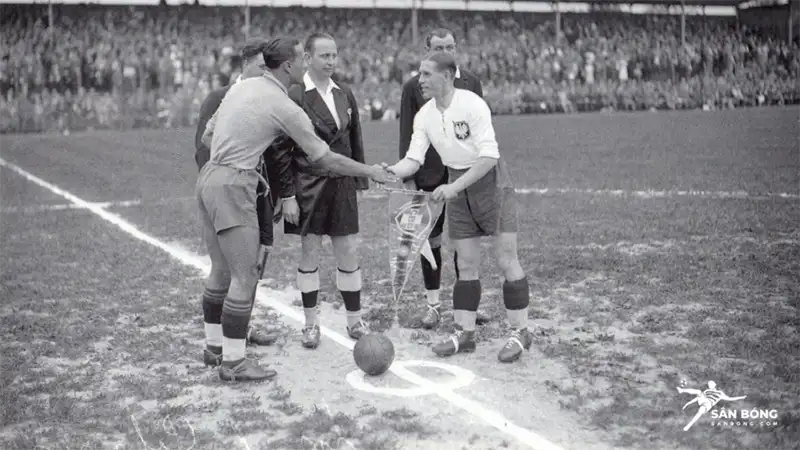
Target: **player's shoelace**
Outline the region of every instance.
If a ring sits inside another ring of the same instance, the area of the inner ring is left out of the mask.
[[[505,346],[507,348],[511,348],[515,345],[519,346],[519,348],[524,349],[524,346],[522,342],[522,334],[521,330],[513,330]]]
[[[453,351],[457,353],[460,347],[460,342],[462,335],[463,337],[464,331],[462,330],[457,330],[451,335],[450,339],[453,343],[455,348]]]

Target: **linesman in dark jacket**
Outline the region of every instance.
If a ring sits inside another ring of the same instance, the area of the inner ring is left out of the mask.
[[[301,236],[302,254],[297,273],[297,287],[301,292],[306,324],[303,331],[302,345],[313,350],[319,345],[320,337],[318,298],[320,284],[319,265],[323,236],[330,236],[337,265],[336,284],[342,296],[346,310],[348,335],[356,340],[369,331],[361,318],[361,298],[362,280],[358,257],[357,236],[359,229],[357,191],[369,188],[367,179],[336,175],[309,163],[305,153],[294,147],[295,143],[288,139],[276,144],[276,159],[280,178],[285,233]],[[290,97],[303,108],[311,119],[317,134],[330,146],[331,150],[359,162],[364,163],[363,142],[357,102],[349,87],[331,79],[338,60],[337,46],[333,37],[324,33],[314,33],[305,42],[305,54],[307,69],[303,83],[292,86],[289,91]]]
[[[202,142],[202,137],[205,131],[207,123],[217,110],[228,91],[233,85],[244,79],[263,75],[266,69],[262,51],[269,41],[258,39],[254,39],[247,42],[242,49],[241,53],[242,61],[242,73],[236,80],[228,85],[212,91],[208,94],[201,107],[195,138],[195,160],[200,171],[210,158],[210,148]],[[260,244],[266,248],[272,247],[273,242],[273,227],[272,214],[273,206],[278,198],[277,176],[272,169],[275,164],[262,164],[260,172],[271,183],[270,196],[259,196],[257,205],[260,222]],[[278,339],[279,334],[271,330],[258,330],[250,327],[247,337],[247,343],[258,345],[270,345]],[[203,296],[203,310],[208,311],[220,306],[227,292],[222,290],[217,291],[207,290]],[[216,356],[206,351],[205,358],[207,363],[212,364]],[[268,161],[275,156],[266,151],[264,156]],[[220,324],[206,323],[206,329],[213,328]],[[221,341],[208,344],[214,347],[221,347]],[[219,286],[227,286],[224,280],[220,280]],[[216,336],[217,332],[212,332],[209,336]]]
[[[440,291],[442,260],[441,253],[441,240],[445,219],[444,207],[428,239],[437,267],[436,270],[425,258],[421,256],[421,267],[427,295],[428,309],[422,320],[423,328],[432,329],[440,322]],[[414,117],[420,109],[429,99],[424,97],[419,82],[419,74],[404,83],[401,100],[399,152],[399,158],[403,160],[409,147],[413,130]],[[431,192],[440,186],[448,183],[448,172],[437,151],[427,151],[425,159],[425,163],[413,177],[405,180],[406,188]],[[443,28],[432,30],[425,38],[426,52],[444,51],[455,55],[456,44],[453,31]],[[469,90],[482,97],[483,93],[480,80],[472,73],[458,66],[455,76],[454,84],[456,88]],[[478,323],[487,321],[489,317],[479,312]],[[454,262],[457,278],[458,274],[457,252],[454,256]]]

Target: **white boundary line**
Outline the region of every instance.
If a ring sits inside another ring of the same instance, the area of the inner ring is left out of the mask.
[[[693,190],[621,190],[566,188],[545,188],[526,187],[514,189],[516,193],[523,195],[541,195],[539,196],[574,194],[580,194],[592,196],[625,197],[632,197],[646,199],[654,199],[684,197],[693,198],[726,199],[741,199],[756,200],[779,199],[796,200],[800,199],[800,193],[786,193],[788,192],[755,194],[744,191],[715,191]],[[389,194],[384,191],[373,190],[365,193],[363,198],[384,198]]]
[[[0,213],[30,213],[51,211],[72,210],[78,210],[89,209],[83,206],[72,203],[65,204],[42,204],[31,206],[0,206]],[[162,205],[173,202],[187,201],[193,199],[193,197],[171,197],[149,201],[141,199],[101,202],[87,202],[87,204],[94,205],[101,208],[118,207],[130,207],[144,205]]]
[[[393,367],[389,370],[402,379],[430,390],[443,399],[484,421],[488,424],[513,437],[520,443],[537,450],[563,450],[559,447],[543,437],[513,423],[498,413],[488,409],[479,403],[468,399],[454,392],[441,388],[435,383],[401,367]],[[41,179],[10,162],[0,158],[0,165],[9,168],[28,180],[66,199],[79,207],[85,208],[133,237],[160,249],[186,265],[195,267],[205,274],[209,274],[210,266],[199,255],[170,245],[141,231],[120,216],[104,209],[96,203],[88,202],[56,186]],[[304,323],[305,318],[299,311],[278,301],[278,292],[259,287],[257,298],[261,303],[271,307],[286,316],[300,323]],[[354,342],[325,326],[321,326],[321,333],[350,351],[354,348]]]

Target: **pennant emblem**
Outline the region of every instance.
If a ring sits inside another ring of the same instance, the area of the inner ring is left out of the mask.
[[[391,191],[389,202],[391,210],[390,233],[390,264],[392,279],[392,287],[395,300],[400,298],[410,275],[414,264],[424,245],[427,241],[436,221],[442,212],[443,203],[430,200],[430,194],[414,192]]]

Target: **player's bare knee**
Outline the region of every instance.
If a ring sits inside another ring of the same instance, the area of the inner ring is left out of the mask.
[[[252,264],[248,264],[242,268],[242,273],[237,277],[240,281],[244,288],[247,289],[246,292],[252,292],[256,287],[258,283],[260,275],[259,271],[258,262],[254,261]]]
[[[475,280],[479,279],[480,258],[476,258],[464,257],[459,252],[458,257],[458,263],[459,279],[467,281],[468,280]]]
[[[306,271],[310,271],[315,269],[318,267],[322,242],[321,236],[313,235],[306,235],[301,238],[301,259],[299,265],[299,269]]]
[[[331,239],[338,268],[345,271],[354,271],[359,267],[358,254],[358,245],[356,235],[347,235],[349,236],[334,237]]]
[[[439,236],[432,237],[429,239],[429,243],[431,248],[437,248],[441,247],[442,242],[442,238],[441,235],[437,235]]]
[[[208,281],[208,286],[215,289],[225,289],[229,287],[231,283],[232,276],[230,271],[227,267],[223,268],[214,267],[214,265],[212,265]]]
[[[498,268],[506,280],[515,281],[524,277],[524,272],[518,259],[515,254],[513,255],[506,255],[503,257],[498,257],[497,262]]]

